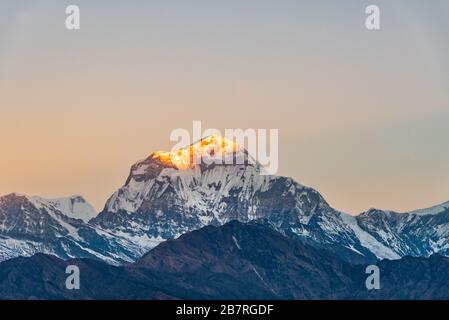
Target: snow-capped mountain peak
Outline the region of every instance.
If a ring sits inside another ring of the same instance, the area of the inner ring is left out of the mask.
[[[125,211],[131,213],[135,212],[140,209],[143,203],[150,205],[152,201],[162,197],[165,192],[175,191],[176,197],[182,200],[182,205],[186,205],[190,208],[196,207],[198,209],[218,203],[220,198],[228,196],[230,190],[237,187],[255,187],[253,191],[262,190],[273,177],[261,175],[261,168],[243,147],[234,142],[220,136],[212,135],[201,140],[183,149],[168,152],[162,151],[155,152],[145,159],[134,164],[131,168],[129,176],[124,186],[117,191],[107,202],[105,210],[109,212]]]
[[[49,199],[37,196],[31,196],[24,194],[16,192],[0,197],[0,201],[4,202],[7,201],[17,201],[22,199],[39,209],[48,209],[53,212],[57,212],[70,218],[82,220],[87,223],[90,219],[94,218],[97,214],[96,210],[80,195],[76,195],[68,197]]]
[[[86,222],[95,217],[97,213],[93,207],[81,196],[77,195],[69,197],[52,199],[47,199],[40,197],[35,196],[28,199],[38,208],[51,208],[60,212],[68,217],[76,219],[80,219]]]
[[[304,237],[319,243],[338,243],[360,254],[371,254],[366,248],[362,247],[355,233],[343,220],[340,213],[330,207],[321,195],[313,189],[302,185],[287,177],[261,174],[261,168],[255,161],[251,160],[246,150],[223,138],[212,136],[192,145],[177,154],[166,152],[157,152],[133,165],[126,183],[109,198],[103,211],[90,222],[94,225],[111,233],[118,234],[149,249],[158,242],[171,238],[175,238],[186,232],[208,225],[221,225],[233,220],[244,222],[256,220],[267,220],[276,230],[293,237]],[[192,154],[216,157],[225,160],[225,164],[221,161],[197,164],[187,161],[192,159]]]

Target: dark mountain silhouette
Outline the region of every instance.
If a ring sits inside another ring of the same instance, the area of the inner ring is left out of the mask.
[[[393,261],[385,260],[378,263],[381,274],[381,289],[368,291],[365,287],[365,265],[350,263],[336,255],[334,250],[318,249],[297,239],[286,237],[264,224],[252,222],[247,224],[233,221],[219,227],[209,226],[186,234],[175,240],[169,240],[159,245],[134,263],[119,267],[111,266],[103,262],[89,259],[74,259],[65,261],[53,256],[38,254],[28,258],[14,258],[0,264],[0,296],[4,299],[445,299],[449,298],[449,259],[438,254],[427,258],[405,258]],[[65,288],[66,265],[78,265],[81,275],[81,290],[69,290]]]

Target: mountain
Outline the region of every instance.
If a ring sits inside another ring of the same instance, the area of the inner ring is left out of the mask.
[[[346,247],[366,260],[379,259],[398,259],[406,255],[419,256],[428,256],[434,253],[447,254],[447,241],[441,238],[448,235],[443,226],[449,222],[447,211],[448,203],[428,209],[402,214],[372,210],[355,217],[333,209],[317,191],[296,182],[291,178],[261,174],[263,169],[243,148],[222,137],[210,136],[184,149],[173,152],[156,152],[133,165],[124,186],[115,192],[108,200],[104,209],[91,223],[111,233],[118,234],[148,250],[161,242],[207,225],[218,226],[233,220],[244,222],[267,219],[274,229],[287,236],[304,239],[317,246]],[[231,164],[227,161],[216,163],[215,159],[242,160]],[[196,164],[193,158],[206,160]],[[356,259],[353,254],[349,259]]]
[[[103,262],[87,259],[75,259],[66,261],[41,253],[28,258],[16,258],[0,263],[0,296],[5,299],[287,299],[449,299],[449,259],[440,255],[434,255],[428,258],[417,258],[407,257],[397,260],[384,260],[377,263],[380,270],[380,290],[367,290],[365,286],[366,274],[364,265],[354,265],[335,255],[332,250],[319,250],[297,239],[284,236],[265,224],[251,222],[244,224],[234,221],[219,227],[209,226],[183,235],[177,239],[166,241],[150,251],[134,263],[119,267],[111,266]],[[77,265],[80,270],[80,290],[67,290],[65,286],[66,276],[65,270],[67,265]]]
[[[75,219],[74,217],[86,218],[93,213],[92,207],[80,197],[48,200],[41,198],[15,194],[0,197],[0,261],[19,256],[29,256],[39,252],[51,254],[64,259],[79,257],[99,259],[114,264],[132,261],[136,251],[140,250],[127,240],[94,227],[80,219]],[[128,250],[132,250],[131,254]]]
[[[185,299],[312,299],[323,298],[327,299],[348,298],[349,294],[347,288],[356,286],[355,281],[360,278],[355,271],[364,269],[359,265],[353,265],[342,259],[330,249],[317,249],[297,239],[286,237],[274,230],[267,224],[251,222],[245,224],[233,221],[218,227],[210,226],[186,234],[175,240],[170,240],[159,245],[127,268],[144,276],[150,269],[152,274],[161,275],[162,285],[170,295]]]
[[[155,152],[145,159],[134,164],[124,186],[117,191],[109,198],[103,211],[89,222],[113,234],[118,234],[149,250],[159,243],[207,225],[218,226],[233,220],[244,222],[261,219],[267,219],[275,229],[288,236],[305,238],[319,245],[341,245],[364,257],[396,258],[395,254],[367,234],[364,239],[370,239],[363,244],[360,240],[360,234],[366,234],[359,228],[356,233],[347,221],[355,221],[353,217],[334,210],[316,190],[296,183],[291,178],[261,174],[262,169],[257,162],[253,161],[244,149],[221,137],[211,136],[185,149],[175,152]],[[209,161],[195,165],[190,159],[211,154],[211,147],[215,158],[224,159],[245,159],[238,164],[219,164]]]
[[[357,223],[360,228],[384,245],[389,247],[392,251],[400,257],[409,256],[429,256],[435,253],[445,255],[449,255],[449,202],[429,209],[423,209],[406,213],[402,213],[372,209],[363,213],[356,217]]]

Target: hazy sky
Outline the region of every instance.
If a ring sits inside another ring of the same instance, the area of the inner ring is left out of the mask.
[[[52,197],[81,194],[100,210],[109,196],[124,183],[131,165],[156,150],[171,148],[169,133],[176,128],[192,128],[192,120],[200,120],[207,128],[278,128],[280,141],[280,174],[294,177],[298,182],[318,189],[333,207],[354,214],[375,207],[402,211],[430,206],[449,200],[449,0],[343,1],[247,1],[118,1],[46,0],[26,1],[0,0],[0,194],[15,192]],[[381,8],[381,30],[372,32],[365,28],[365,6],[376,3]],[[81,8],[81,31],[65,30],[65,6],[76,3]]]

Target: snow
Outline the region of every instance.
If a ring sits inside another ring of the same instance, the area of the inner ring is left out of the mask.
[[[47,199],[40,197],[35,196],[28,199],[36,206],[36,207],[50,209],[51,212],[56,210],[60,212],[69,218],[80,219],[86,222],[95,217],[97,213],[93,207],[88,203],[80,196],[75,196],[64,198],[51,199]]]
[[[362,246],[368,249],[380,259],[389,259],[393,260],[402,258],[390,248],[385,246],[367,232],[360,228],[355,217],[345,214],[341,214],[341,217],[346,224],[353,230],[360,242]]]
[[[39,242],[28,241],[15,239],[7,237],[0,237],[0,262],[9,259],[21,256],[28,257],[38,252],[46,253],[51,255],[53,252],[45,249]]]
[[[239,250],[241,250],[241,249],[240,245],[238,241],[234,235],[232,235],[232,240],[233,238],[234,243]]]
[[[263,278],[259,273],[256,268],[252,265],[251,266],[252,269],[256,275],[267,288],[275,294],[276,294],[276,292],[273,287],[270,286]]]
[[[421,209],[410,212],[410,214],[421,215],[435,215],[445,211],[449,209],[449,202],[445,202],[445,203],[439,205],[424,209]]]
[[[139,176],[136,181],[136,172],[142,173],[141,165],[137,163],[132,167],[136,168],[131,174],[129,182],[112,196],[105,207],[111,212],[125,211],[131,213],[138,211],[144,200],[149,202],[163,196],[167,189],[171,187],[180,203],[184,207],[195,211],[204,225],[208,224],[213,220],[223,223],[228,221],[220,215],[227,208],[222,199],[229,197],[231,190],[240,190],[239,199],[243,202],[248,202],[249,208],[249,219],[257,219],[256,213],[258,206],[258,202],[251,202],[257,192],[266,192],[278,177],[260,175],[259,167],[250,165],[219,165],[203,170],[198,166],[179,170],[175,168],[162,168],[158,176],[144,180]],[[211,208],[215,209],[210,217]]]

